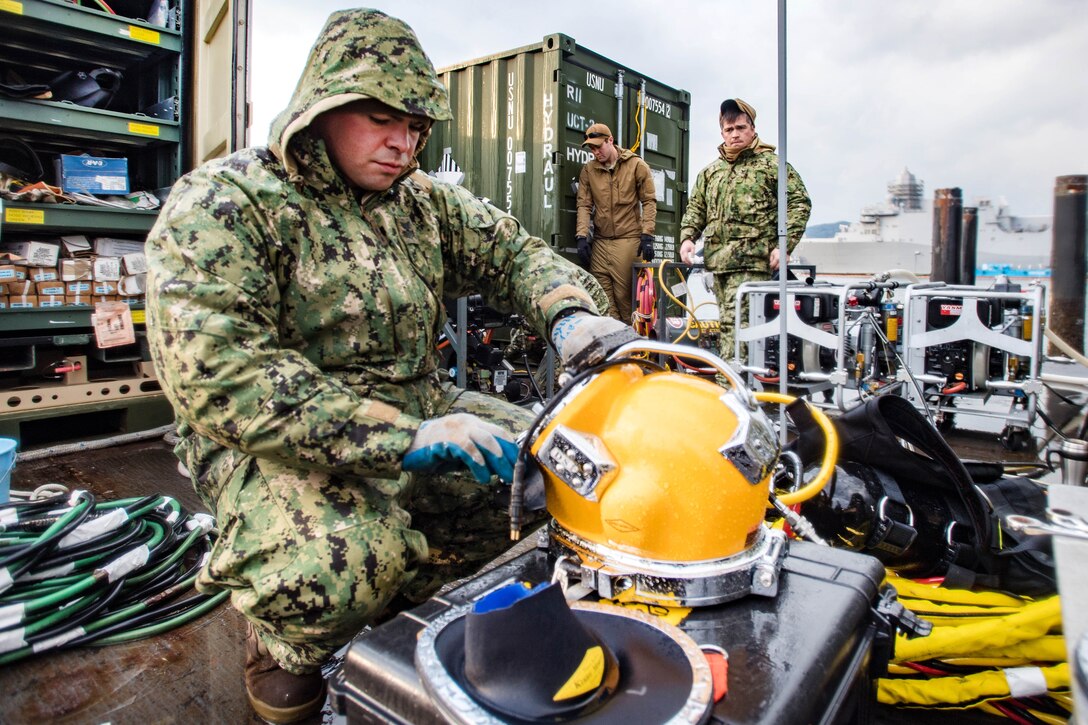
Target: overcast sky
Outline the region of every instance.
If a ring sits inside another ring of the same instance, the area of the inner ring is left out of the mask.
[[[1005,198],[1016,215],[1051,215],[1055,176],[1088,173],[1088,0],[926,0],[890,2],[867,0],[790,0],[787,15],[788,159],[803,177],[813,201],[812,223],[856,219],[861,206],[884,200],[887,184],[906,167],[923,181],[928,199],[937,188],[960,187],[967,205],[980,197]],[[690,179],[715,157],[718,143],[717,108],[723,98],[740,97],[756,107],[759,137],[778,145],[777,3],[772,0],[611,0],[527,2],[512,0],[399,0],[368,3],[411,24],[438,68],[537,42],[558,31],[574,38],[579,45],[673,87],[690,91],[692,99]],[[331,11],[356,5],[328,0],[260,0],[253,3],[252,143],[265,144],[269,122],[287,103],[314,39]]]

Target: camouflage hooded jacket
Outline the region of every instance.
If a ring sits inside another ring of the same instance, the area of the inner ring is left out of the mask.
[[[387,192],[356,195],[330,162],[323,142],[306,130],[318,113],[361,98],[376,98],[397,109],[438,119],[449,117],[447,95],[408,26],[373,10],[334,12],[315,45],[289,107],[274,121],[269,148],[249,148],[203,165],[178,181],[149,236],[148,330],[153,358],[164,390],[178,417],[183,449],[198,449],[201,461],[218,450],[232,449],[302,468],[351,476],[398,477],[402,458],[423,419],[435,415],[435,401],[441,398],[435,346],[445,318],[443,299],[478,291],[496,309],[520,311],[540,333],[563,308],[596,309],[583,287],[574,282],[578,270],[525,231],[515,219],[458,187],[408,173]]]
[[[715,272],[744,271],[764,272],[770,277],[769,258],[771,250],[778,246],[777,225],[777,202],[778,156],[770,152],[756,153],[747,149],[732,164],[725,159],[724,145],[718,149],[721,157],[700,171],[681,222],[680,240],[696,240],[701,233],[704,237],[704,256],[707,269]],[[798,244],[806,226],[811,209],[811,202],[801,178],[791,166],[787,166],[787,247],[790,252]]]

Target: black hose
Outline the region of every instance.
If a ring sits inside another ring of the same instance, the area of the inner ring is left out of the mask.
[[[545,398],[535,378],[534,372],[530,365],[528,355],[527,353],[523,353],[523,358],[530,383],[538,399],[543,402]]]

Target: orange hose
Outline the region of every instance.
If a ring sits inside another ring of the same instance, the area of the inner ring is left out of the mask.
[[[649,337],[651,332],[656,328],[656,293],[654,285],[654,273],[652,268],[648,267],[641,270],[638,277],[636,291],[637,308],[633,325],[637,333],[645,337]]]

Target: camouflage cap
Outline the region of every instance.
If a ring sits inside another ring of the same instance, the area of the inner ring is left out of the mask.
[[[451,119],[448,94],[411,28],[402,21],[373,9],[352,9],[332,13],[310,52],[305,68],[288,106],[272,123],[268,147],[283,161],[288,173],[297,174],[297,161],[289,151],[290,139],[323,112],[361,99],[375,99],[405,113],[423,116],[438,121]]]

